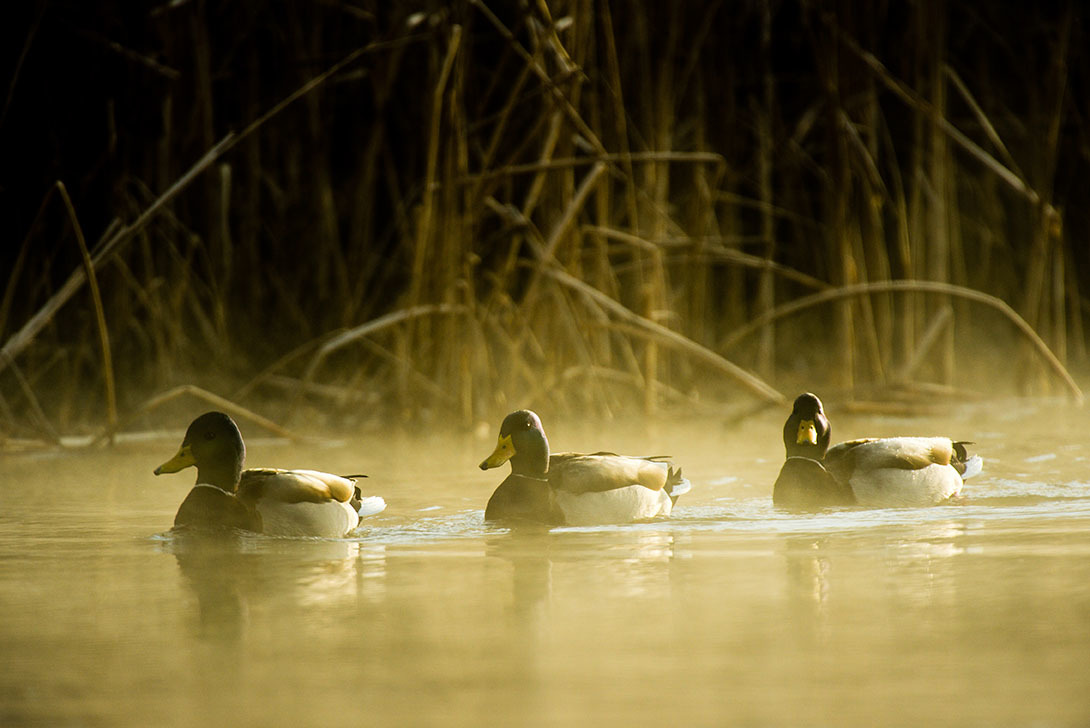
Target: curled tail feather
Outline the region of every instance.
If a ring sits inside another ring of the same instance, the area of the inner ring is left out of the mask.
[[[691,484],[689,480],[683,477],[681,468],[676,468],[669,466],[668,474],[665,489],[667,493],[675,504],[678,497],[691,491]]]

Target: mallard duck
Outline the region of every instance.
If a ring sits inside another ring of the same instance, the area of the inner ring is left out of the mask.
[[[831,438],[831,428],[820,401],[814,394],[805,393],[796,398],[792,411],[783,428],[783,440],[786,451],[786,460],[774,485],[773,498],[774,505],[792,508],[815,508],[857,504],[856,498],[849,484],[837,481],[824,467],[823,462]]]
[[[979,456],[969,456],[964,445],[972,443],[955,441],[945,437],[912,437],[866,438],[848,441],[829,447],[831,428],[819,398],[810,393],[804,393],[797,398],[783,431],[787,459],[774,486],[773,500],[776,505],[792,507],[813,507],[857,504],[867,506],[922,506],[942,503],[959,494],[964,480],[980,472],[983,463]]]
[[[690,484],[665,456],[633,457],[604,453],[585,454],[567,453],[550,454],[549,445],[539,417],[530,410],[519,410],[508,415],[501,425],[496,448],[490,456],[479,465],[482,470],[498,467],[510,460],[512,471],[489,498],[484,517],[489,521],[525,520],[550,525],[591,525],[628,522],[669,515],[678,497],[690,489]]]
[[[381,511],[386,506],[380,497],[361,499],[353,478],[366,476],[345,477],[312,470],[286,470],[267,468],[243,469],[245,447],[239,428],[229,416],[221,412],[210,412],[200,416],[190,424],[177,455],[155,469],[154,474],[174,473],[191,466],[197,467],[196,484],[181,504],[173,525],[206,528],[237,528],[278,536],[340,537],[357,527],[361,513],[368,515]]]

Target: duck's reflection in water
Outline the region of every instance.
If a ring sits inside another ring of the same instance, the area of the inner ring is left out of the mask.
[[[194,634],[202,639],[224,642],[236,641],[243,637],[254,613],[264,614],[305,612],[309,620],[319,620],[327,607],[331,612],[347,603],[381,600],[385,595],[386,555],[385,546],[342,540],[272,538],[244,532],[207,533],[178,531],[171,534],[170,547],[175,556],[183,579],[198,601]]]
[[[615,533],[610,533],[608,539],[593,531],[551,531],[545,528],[518,528],[486,540],[486,555],[500,559],[511,565],[511,615],[525,627],[537,627],[547,613],[553,596],[556,568],[564,575],[562,582],[574,590],[581,590],[591,582],[603,597],[650,597],[668,595],[672,583],[670,569],[663,569],[675,559],[675,536],[669,531],[632,530],[630,539],[618,545]],[[603,546],[597,547],[587,541],[602,541]]]
[[[669,567],[674,563],[677,556],[677,545],[674,534],[668,531],[641,531],[633,531],[633,539],[619,547],[627,552],[620,560],[621,567],[615,573],[620,582],[617,589],[625,596],[632,598],[669,598],[673,587],[673,571]]]
[[[524,526],[485,540],[486,556],[500,559],[511,566],[511,595],[510,613],[514,625],[520,627],[525,634],[535,634],[546,618],[552,591],[552,570],[551,551],[552,541],[548,527]]]
[[[248,617],[246,601],[243,596],[251,571],[254,536],[238,532],[229,531],[210,533],[177,531],[172,533],[171,546],[183,578],[197,600],[197,610],[194,631],[198,638],[219,642],[235,642],[242,637]]]
[[[363,601],[374,604],[380,603],[385,599],[387,591],[387,548],[386,544],[362,543],[356,543],[354,567],[351,571],[355,579],[354,588],[357,599]]]
[[[517,723],[515,716],[564,714],[583,699],[582,695],[558,702],[550,692],[562,675],[586,674],[588,661],[594,663],[603,657],[595,647],[600,636],[604,645],[616,638],[617,627],[632,620],[631,604],[658,604],[664,590],[670,590],[670,562],[673,552],[673,535],[658,531],[626,531],[619,537],[616,531],[521,528],[496,532],[485,539],[491,594],[511,597],[503,608],[501,620],[489,629],[489,663],[503,668],[493,680],[507,688],[493,692],[496,715],[512,716],[508,722]]]
[[[896,601],[899,609],[912,614],[924,624],[931,626],[941,623],[944,619],[943,615],[956,611],[959,584],[964,586],[965,578],[957,576],[958,558],[966,553],[965,545],[971,527],[964,523],[955,521],[938,521],[917,525],[909,538],[890,539],[882,555],[887,575],[886,584],[887,598]]]
[[[801,636],[819,641],[827,640],[829,636],[828,609],[831,586],[831,562],[823,539],[810,537],[790,537],[785,540],[784,554],[786,563],[789,600],[790,623],[798,627]]]
[[[792,623],[798,626],[801,635],[809,635],[820,641],[828,638],[830,622],[867,607],[887,610],[925,625],[939,625],[955,608],[958,598],[958,557],[966,553],[965,542],[971,527],[958,521],[938,521],[912,525],[911,529],[871,534],[866,537],[804,536],[785,538],[784,551]],[[840,617],[829,617],[835,590],[839,597],[835,599]]]

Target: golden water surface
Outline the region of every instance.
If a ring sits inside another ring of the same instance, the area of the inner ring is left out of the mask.
[[[490,438],[400,437],[300,446],[265,439],[245,422],[250,464],[370,473],[363,491],[384,497],[390,506],[344,540],[287,540],[245,534],[211,540],[168,531],[176,508],[193,482],[194,471],[156,478],[150,471],[175,451],[180,435],[101,450],[0,455],[0,726],[547,725],[1090,726],[1090,464],[1084,412],[1053,403],[1015,401],[961,408],[928,420],[833,416],[835,440],[869,434],[948,434],[975,442],[986,470],[966,485],[967,502],[925,509],[841,509],[807,516],[780,512],[771,507],[770,490],[783,456],[779,437],[785,413],[769,412],[733,427],[718,421],[644,427],[545,424],[555,448],[675,455],[694,485],[670,519],[624,526],[515,532],[483,524],[483,503],[505,473],[475,468],[494,445]]]

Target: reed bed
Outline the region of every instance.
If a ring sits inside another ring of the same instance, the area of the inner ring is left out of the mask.
[[[471,426],[523,405],[556,414],[720,417],[776,405],[805,387],[853,400],[933,403],[1011,394],[1083,396],[1075,380],[1086,370],[1087,196],[1088,41],[1077,3],[976,8],[946,3],[641,3],[600,0],[428,3],[326,2],[249,6],[192,0],[147,7],[46,4],[14,25],[21,36],[0,121],[1,196],[10,242],[0,255],[6,274],[0,309],[0,435],[8,444],[89,432],[103,439],[137,423],[174,422],[194,395],[287,432],[315,426]]]

